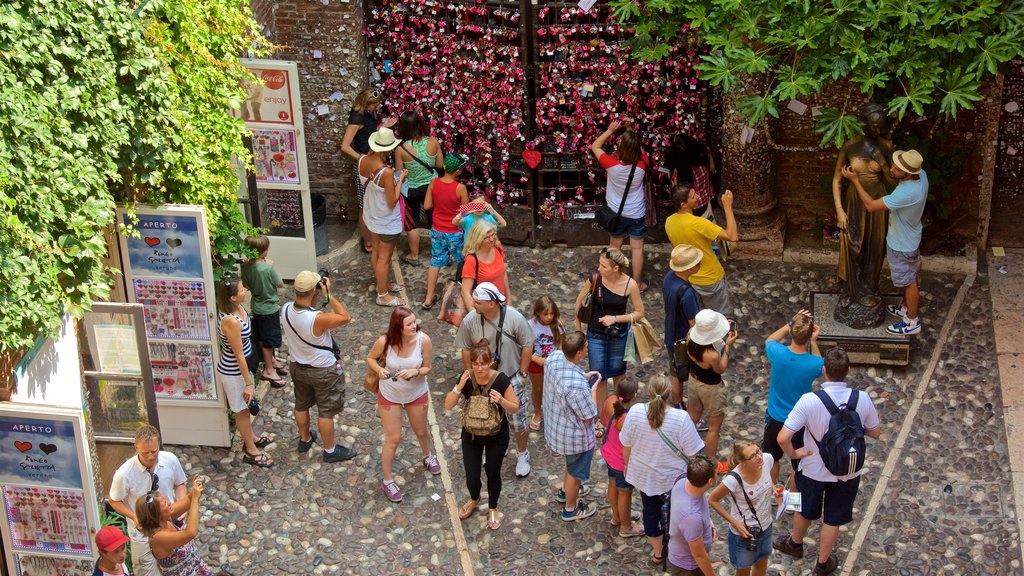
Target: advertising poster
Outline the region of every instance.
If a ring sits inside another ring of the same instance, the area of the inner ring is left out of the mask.
[[[92,556],[91,535],[88,526],[84,493],[80,490],[65,490],[61,489],[14,486],[3,486],[3,498],[11,533],[13,548],[19,551],[40,551],[76,554]]]
[[[210,328],[207,316],[207,302],[204,283],[200,281],[154,280],[135,279],[133,283],[135,301],[144,305],[144,314],[147,336],[154,338],[205,340],[210,339]]]
[[[129,261],[134,276],[149,276],[183,278],[204,278],[199,241],[198,225],[195,216],[139,214],[137,229],[140,236],[126,238]],[[130,225],[129,215],[124,215],[124,225]]]
[[[236,116],[240,117],[248,123],[263,124],[294,125],[294,119],[292,115],[292,99],[288,72],[284,70],[275,70],[253,68],[249,70],[261,81],[255,82],[243,81],[243,87],[246,91],[247,97],[240,111],[235,112]]]
[[[0,484],[37,484],[51,487],[82,488],[81,476],[73,422],[33,419],[10,416],[0,416]]]
[[[215,385],[213,355],[212,347],[206,344],[189,344],[162,342],[150,342],[149,345],[155,392],[158,397],[200,400],[217,399],[217,389]]]
[[[291,130],[279,130],[253,129],[253,155],[254,169],[257,182],[263,183],[286,184],[300,184],[301,179],[298,166],[295,132]]]

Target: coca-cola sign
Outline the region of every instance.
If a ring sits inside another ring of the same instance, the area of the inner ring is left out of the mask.
[[[286,82],[286,74],[284,71],[276,70],[263,70],[261,77],[264,82],[266,88],[273,90],[278,90],[285,86]]]

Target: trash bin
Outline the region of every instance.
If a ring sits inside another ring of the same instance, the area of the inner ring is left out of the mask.
[[[314,234],[315,250],[316,256],[322,256],[327,254],[329,250],[328,238],[326,220],[327,222],[327,204],[326,199],[323,195],[314,193],[310,195]]]

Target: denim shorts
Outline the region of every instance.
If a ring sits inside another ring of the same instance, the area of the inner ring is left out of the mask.
[[[622,216],[615,227],[609,234],[614,238],[623,238],[627,236],[634,238],[645,238],[647,233],[647,228],[644,224],[644,218],[629,218]]]
[[[887,259],[889,264],[893,285],[898,288],[902,288],[911,285],[916,281],[918,268],[920,257],[920,250],[916,250],[912,252],[902,252],[896,251],[887,246]]]
[[[566,468],[570,476],[582,482],[590,479],[590,471],[594,450],[593,448],[584,452],[565,456]]]
[[[587,334],[589,369],[593,371],[598,371],[604,380],[626,374],[626,364],[624,358],[626,342],[628,337],[628,331],[624,330],[620,336],[612,336],[588,330]]]
[[[757,550],[748,550],[744,544],[744,540],[738,535],[729,530],[728,533],[728,548],[730,561],[734,568],[740,569],[749,568],[762,559],[770,556],[772,552],[772,540],[773,527],[769,526],[761,535],[757,541],[758,543]]]
[[[623,471],[616,470],[606,463],[608,474],[610,481],[614,481],[615,488],[622,490],[629,490],[635,487],[626,481]]]
[[[430,267],[437,268],[441,268],[449,264],[453,263],[457,265],[463,261],[463,256],[464,236],[463,232],[445,233],[432,228],[431,231],[431,252]]]

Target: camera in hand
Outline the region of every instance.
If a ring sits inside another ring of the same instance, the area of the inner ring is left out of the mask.
[[[604,330],[604,334],[609,337],[615,338],[620,336],[624,333],[625,329],[623,324],[616,323],[609,326],[606,326]]]
[[[751,538],[747,539],[742,539],[742,543],[745,549],[751,551],[757,551],[759,548],[759,540],[763,533],[763,531],[759,526],[755,527],[746,526],[747,531],[751,534]]]
[[[319,284],[326,286],[326,279],[330,277],[330,273],[327,268],[323,268],[318,271],[318,273],[321,278]]]

